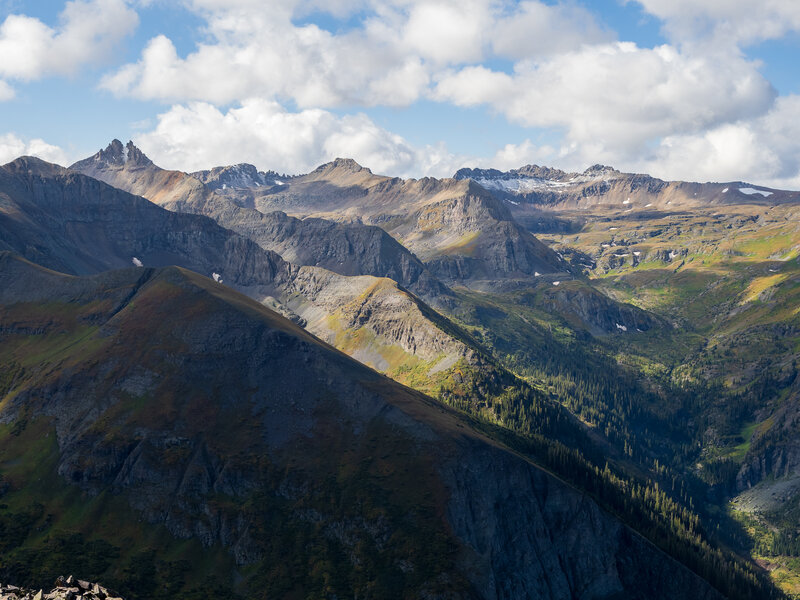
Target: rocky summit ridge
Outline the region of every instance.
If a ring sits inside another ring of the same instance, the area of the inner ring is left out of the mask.
[[[667,181],[645,174],[620,172],[612,167],[596,164],[580,173],[533,165],[505,171],[495,169],[463,168],[455,172],[454,179],[474,181],[499,199],[504,200],[516,218],[523,221],[533,213],[540,217],[542,212],[553,211],[559,212],[599,210],[617,212],[657,211],[743,204],[778,204],[800,200],[800,193],[740,182],[707,182]]]

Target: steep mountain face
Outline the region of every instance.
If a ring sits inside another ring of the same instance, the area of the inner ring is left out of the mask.
[[[420,260],[379,227],[353,223],[338,223],[328,220],[315,218],[297,219],[279,211],[253,215],[246,221],[240,221],[234,226],[237,232],[255,241],[264,248],[274,251],[293,264],[318,266],[343,275],[353,276],[367,274],[390,278],[422,297],[438,304],[446,301],[451,291],[434,277]]]
[[[162,563],[193,582],[193,569],[215,568],[216,582],[250,598],[319,595],[460,598],[722,598],[714,589],[620,524],[590,498],[473,431],[457,415],[417,393],[387,380],[324,344],[284,318],[221,284],[182,269],[126,269],[85,278],[60,275],[6,253],[0,255],[0,359],[7,375],[0,382],[0,471],[5,481],[0,516],[7,520],[23,514],[31,525],[17,538],[3,539],[0,574],[22,556],[36,556],[43,536],[29,539],[32,531],[54,532],[66,526],[88,533],[122,563],[151,528],[161,526],[174,538],[200,541],[202,549],[192,562]],[[129,569],[90,574],[125,592],[136,584]],[[154,551],[161,560],[187,559],[186,546],[166,541]],[[28,565],[27,577],[53,577],[41,561]],[[132,530],[125,526],[128,510],[144,521]],[[220,546],[233,562],[210,562]],[[23,512],[33,501],[43,504],[40,513]],[[79,566],[92,572],[101,570],[87,559]]]
[[[282,185],[282,177],[277,173],[273,171],[264,172],[258,171],[254,165],[243,163],[234,165],[214,168],[209,170],[197,171],[189,175],[199,180],[209,189],[217,191],[225,191],[229,188],[236,190],[255,188],[265,186]]]
[[[306,175],[291,178],[284,185],[260,191],[254,196],[256,207],[263,211],[282,210],[290,214],[341,219],[356,219],[381,227],[423,260],[437,276],[449,280],[466,281],[479,279],[527,278],[537,273],[569,272],[568,265],[515,222],[504,204],[470,181],[428,179],[410,180],[378,176],[349,159],[337,159]]]
[[[347,277],[316,267],[296,267],[275,254],[199,215],[175,213],[91,178],[32,158],[23,158],[0,168],[0,249],[11,250],[43,266],[79,275],[139,264],[147,266],[179,265],[221,280],[307,326],[309,330],[382,371],[425,364],[442,378],[462,360],[473,362],[476,353],[469,346],[438,326],[433,319],[445,320],[400,288],[394,281],[369,276]],[[433,377],[429,385],[438,384]]]
[[[624,173],[603,165],[594,165],[582,173],[569,173],[555,169],[533,165],[503,172],[493,169],[461,169],[453,176],[459,180],[472,180],[507,202],[513,214],[523,220],[539,211],[590,210],[595,208],[615,212],[634,212],[646,210],[671,210],[722,205],[763,203],[773,204],[800,200],[800,193],[773,189],[740,182],[714,183],[697,183],[678,181],[665,181],[647,175]]]
[[[115,139],[108,147],[95,155],[72,165],[70,169],[103,181],[115,187],[144,197],[169,210],[208,216],[221,225],[255,242],[265,249],[275,251],[294,264],[321,267],[342,275],[370,275],[390,278],[422,297],[437,304],[446,303],[449,290],[432,276],[417,258],[382,230],[357,223],[339,223],[317,219],[307,221],[286,217],[284,213],[266,214],[254,209],[253,191],[269,184],[274,178],[272,173],[258,172],[251,164],[222,167],[189,175],[181,172],[164,170],[154,165],[131,141],[125,146]]]
[[[233,285],[243,288],[262,288],[269,290],[285,285],[292,278],[292,267],[276,254],[263,250],[253,243],[224,229],[208,218],[169,212],[144,199],[118,190],[96,180],[34,158],[24,157],[0,168],[0,248],[12,250],[41,265],[74,274],[87,274],[139,263],[151,266],[180,265],[208,275],[219,274]]]
[[[108,183],[112,186],[138,196],[142,196],[159,205],[174,209],[175,206],[193,202],[204,196],[206,189],[200,181],[181,172],[160,169],[131,142],[124,145],[116,138],[104,149],[99,151],[93,156],[73,164],[69,169]]]

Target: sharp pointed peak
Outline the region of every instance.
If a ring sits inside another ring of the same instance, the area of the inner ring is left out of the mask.
[[[129,165],[136,166],[146,166],[154,164],[130,139],[126,144],[115,138],[105,148],[100,150],[92,156],[86,159],[77,162],[70,167],[73,168],[85,168],[91,163],[107,166],[120,166],[124,168]]]

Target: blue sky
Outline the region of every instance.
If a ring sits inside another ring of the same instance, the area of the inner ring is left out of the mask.
[[[91,154],[114,138],[132,139],[161,166],[190,170],[243,161],[283,172],[303,172],[337,156],[351,156],[375,171],[400,176],[449,175],[461,166],[491,166],[506,169],[534,162],[579,171],[597,162],[674,179],[740,180],[800,188],[800,82],[795,62],[800,52],[800,2],[773,0],[760,8],[748,0],[602,0],[598,1],[480,0],[288,0],[270,3],[254,0],[106,0],[40,1],[0,0],[0,161],[28,152],[64,164]]]

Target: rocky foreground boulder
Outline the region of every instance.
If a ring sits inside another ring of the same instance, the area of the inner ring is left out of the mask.
[[[77,579],[71,575],[67,577],[60,577],[55,581],[54,588],[49,591],[27,589],[0,583],[0,600],[124,600],[97,583],[93,583]]]

